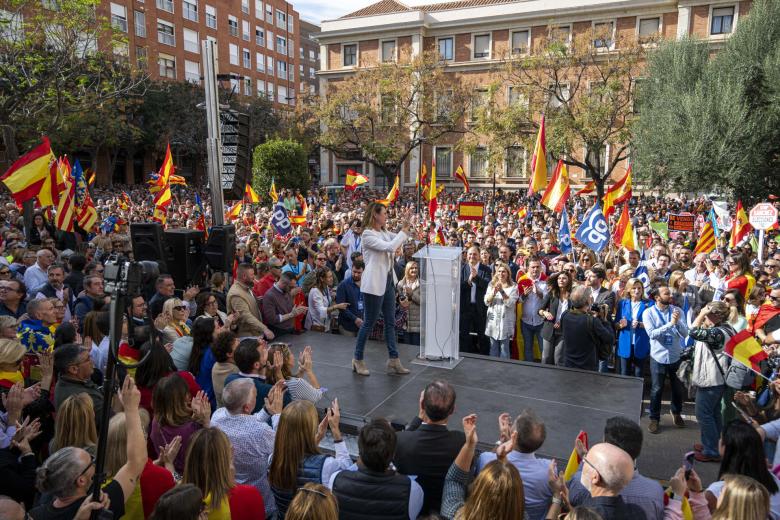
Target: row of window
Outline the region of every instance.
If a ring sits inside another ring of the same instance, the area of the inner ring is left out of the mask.
[[[276,68],[274,68],[274,58],[271,56],[265,56],[258,52],[255,55],[254,68],[259,72],[264,72],[272,75],[276,74],[278,78],[291,81],[295,81],[295,72],[287,61],[281,60],[276,60]],[[229,46],[229,61],[231,65],[241,66],[248,69],[253,69],[252,58],[252,54],[249,49],[243,48],[239,56],[239,47],[231,43]],[[301,75],[303,75],[303,70],[301,65]]]
[[[736,5],[712,8],[710,20],[710,36],[728,35],[733,31],[737,14]],[[614,48],[616,24],[615,20],[592,22],[593,44],[596,48],[607,50]],[[660,35],[662,28],[662,16],[651,16],[649,17],[637,17],[636,34],[640,42],[644,43],[652,40]],[[510,30],[510,51],[512,56],[523,56],[530,54],[531,44],[531,27]],[[471,34],[471,60],[483,60],[492,58],[492,32]],[[455,36],[443,36],[437,38],[436,44],[441,59],[447,61],[455,61]],[[552,26],[549,31],[549,39],[567,44],[572,40],[572,24]],[[357,67],[358,43],[344,43],[342,47],[342,66],[347,67]],[[380,58],[382,62],[391,62],[397,60],[397,40],[382,40],[380,44]]]
[[[262,0],[255,0],[255,18],[264,20],[271,25],[275,23],[277,27],[290,33],[294,33],[294,17],[287,12],[275,8],[271,5],[266,3],[264,7]],[[198,21],[198,7],[197,0],[182,0],[182,9],[184,18],[193,21]],[[156,0],[157,9],[169,12],[174,13],[174,0]],[[214,7],[206,5],[207,15],[206,22],[209,27],[216,28],[216,13]],[[250,0],[241,0],[241,9],[243,13],[250,14]]]

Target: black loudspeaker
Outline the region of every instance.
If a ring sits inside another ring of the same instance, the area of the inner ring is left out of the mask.
[[[203,231],[187,229],[175,229],[165,231],[164,237],[165,241],[164,246],[166,255],[167,273],[171,274],[177,288],[184,289],[191,285],[199,285],[205,281],[205,265],[203,251]]]
[[[204,254],[206,262],[212,270],[227,273],[232,273],[235,254],[236,242],[236,234],[234,225],[230,224],[229,225],[215,226],[210,230],[208,240],[204,249]]]
[[[157,223],[132,223],[130,228],[134,259],[138,261],[148,260],[157,262],[161,273],[167,273],[166,256],[164,248],[164,233],[161,224]]]

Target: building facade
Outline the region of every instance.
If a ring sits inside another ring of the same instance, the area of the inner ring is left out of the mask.
[[[748,13],[751,0],[710,3],[697,0],[464,0],[411,7],[394,0],[380,1],[335,20],[324,21],[318,38],[320,45],[319,91],[326,96],[329,83],[341,81],[363,65],[389,60],[402,53],[414,55],[429,49],[438,51],[446,71],[472,83],[488,85],[496,79],[496,70],[506,55],[526,56],[545,42],[553,26],[557,37],[570,41],[579,35],[606,30],[613,34],[612,42],[630,38],[680,38],[689,35],[710,41],[715,48],[735,30],[740,18]],[[527,186],[532,151],[516,147],[509,150],[503,168],[488,174],[484,155],[478,151],[470,156],[456,149],[457,135],[431,146],[426,144],[415,150],[401,172],[401,185],[412,186],[421,163],[430,165],[435,156],[438,181],[452,184],[452,174],[458,166],[462,166],[473,187],[491,187],[494,173],[499,187],[512,188]],[[375,178],[372,165],[321,150],[320,183],[325,186],[343,184],[346,170],[350,168],[369,174],[370,180]],[[582,172],[573,167],[570,172],[575,183],[582,181]]]
[[[320,31],[320,27],[314,24],[301,20],[300,25],[300,31],[301,35],[300,44],[300,61],[299,72],[301,79],[299,86],[301,92],[307,90],[311,94],[319,94],[319,81],[316,74],[319,69],[320,59],[320,50],[317,38]]]

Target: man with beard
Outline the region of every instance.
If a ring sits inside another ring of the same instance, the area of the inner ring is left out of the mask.
[[[63,322],[69,322],[71,318],[71,309],[74,304],[74,298],[69,288],[64,286],[64,280],[65,276],[64,267],[60,264],[52,264],[48,269],[48,282],[38,289],[35,299],[57,298],[65,305]]]
[[[265,293],[262,303],[262,315],[265,322],[270,328],[272,335],[269,339],[274,339],[272,337],[294,332],[295,327],[295,318],[308,312],[307,306],[293,305],[294,294],[302,290],[295,286],[295,276],[289,272],[283,272],[277,282]]]
[[[255,268],[250,264],[243,263],[238,266],[235,281],[228,292],[227,299],[227,311],[230,315],[235,312],[238,316],[236,333],[238,337],[250,337],[263,336],[268,340],[274,339],[275,335],[261,320],[261,313],[256,299],[252,293],[255,275]]]
[[[338,285],[336,295],[336,303],[349,303],[349,308],[342,310],[339,314],[339,332],[343,335],[352,337],[356,337],[357,333],[362,325],[363,321],[363,296],[360,290],[362,275],[365,265],[361,259],[353,263],[352,268],[352,276],[344,280]]]

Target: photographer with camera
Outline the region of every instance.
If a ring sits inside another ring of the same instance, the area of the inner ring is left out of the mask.
[[[598,370],[599,351],[605,351],[614,343],[615,338],[613,329],[608,320],[609,316],[609,309],[607,305],[601,305],[591,304],[591,288],[586,286],[579,286],[573,290],[570,300],[570,308],[561,316],[561,328],[563,332],[564,348],[564,366],[571,368],[577,368],[594,371]]]

